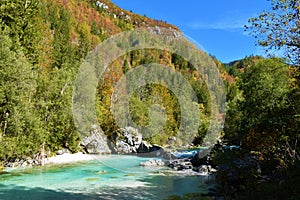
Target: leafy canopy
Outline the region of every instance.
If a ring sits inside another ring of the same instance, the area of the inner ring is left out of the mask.
[[[264,11],[257,17],[249,19],[250,26],[245,26],[247,31],[248,29],[254,37],[258,39],[258,44],[262,46],[267,48],[266,50],[270,55],[270,50],[282,50],[290,61],[299,66],[300,64],[300,0],[268,0],[271,1],[271,11]]]

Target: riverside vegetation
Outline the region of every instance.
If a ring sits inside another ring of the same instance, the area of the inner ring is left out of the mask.
[[[63,148],[73,152],[83,151],[79,144],[82,139],[76,129],[72,113],[72,94],[77,73],[80,65],[89,51],[113,34],[140,27],[164,27],[180,34],[180,30],[176,27],[161,21],[155,20],[123,10],[107,0],[98,1],[86,0],[79,1],[49,0],[38,1],[2,0],[0,6],[0,164],[10,160],[25,159],[39,153],[42,145],[49,154],[53,154]],[[299,129],[300,125],[299,52],[299,13],[300,6],[298,0],[286,1],[271,0],[271,13],[264,12],[257,18],[250,19],[252,26],[248,27],[259,40],[259,44],[267,47],[286,50],[286,58],[265,58],[253,56],[227,64],[222,64],[215,58],[213,59],[220,71],[226,87],[227,97],[226,121],[222,135],[223,146],[211,152],[211,158],[218,170],[216,176],[218,183],[215,193],[227,199],[249,199],[267,197],[274,199],[298,199],[300,187],[299,178]],[[196,93],[200,110],[198,135],[194,138],[193,145],[200,145],[208,128],[211,111],[211,104],[207,88],[203,82],[204,77],[188,62],[176,54],[161,50],[147,49],[129,52],[111,64],[113,70],[108,70],[98,85],[96,109],[98,120],[105,133],[109,136],[120,128],[116,124],[110,111],[110,100],[114,84],[128,71],[139,65],[155,62],[170,66],[180,72],[189,81]],[[156,134],[146,139],[148,143],[163,145],[177,134],[180,118],[180,108],[175,95],[168,89],[160,85],[153,84],[142,87],[142,92],[135,92],[130,99],[130,113],[136,123],[144,126],[150,122],[149,107],[154,104],[161,104],[166,110],[166,120],[163,129],[164,134]],[[180,147],[185,141],[177,140],[174,145]]]

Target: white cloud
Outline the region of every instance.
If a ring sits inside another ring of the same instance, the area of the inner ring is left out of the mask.
[[[228,13],[225,17],[216,19],[216,20],[211,21],[207,20],[197,19],[187,24],[186,24],[189,28],[197,30],[204,30],[211,29],[220,30],[235,31],[238,29],[244,29],[244,25],[248,24],[248,19],[255,15],[253,14],[249,15],[241,14],[240,12],[236,11],[237,12]]]
[[[211,23],[195,22],[189,23],[186,25],[190,28],[200,30],[210,29],[221,30],[227,30],[232,31],[236,29],[243,29],[245,23],[243,22],[244,23],[237,21],[233,22],[219,22]]]

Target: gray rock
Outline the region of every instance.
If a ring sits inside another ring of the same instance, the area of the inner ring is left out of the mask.
[[[154,29],[157,34],[161,34],[161,29],[157,26],[156,25]]]
[[[58,155],[62,155],[66,153],[70,153],[68,149],[64,148],[60,150],[58,150],[56,154]]]
[[[117,151],[118,149],[118,153],[123,153],[127,154],[132,153],[132,147],[127,143],[123,141],[117,141],[116,146]]]
[[[197,171],[199,172],[199,173],[207,175],[209,173],[209,169],[207,165],[202,165],[200,166],[199,167]]]
[[[150,159],[150,160],[143,162],[140,163],[140,166],[151,166],[149,167],[158,166],[163,166],[166,164],[160,159],[155,159],[157,160]]]
[[[30,158],[27,158],[26,162],[30,165],[32,165],[34,162],[35,161]]]
[[[142,141],[140,145],[137,150],[138,153],[146,153],[150,152],[151,147],[152,146],[145,141]]]
[[[108,146],[107,142],[107,138],[98,126],[94,125],[90,131],[90,136],[85,137],[82,141],[81,144],[87,153],[94,154],[107,154],[111,153],[111,151]]]
[[[139,156],[152,157],[158,157],[162,156],[163,157],[166,153],[163,149],[163,148],[157,145],[149,145],[147,142],[143,141],[142,142],[138,149],[137,148],[137,153],[139,153]]]
[[[167,165],[175,170],[179,171],[184,170],[193,169],[192,163],[188,160],[190,159],[177,159],[173,161],[169,161],[167,164]]]
[[[131,134],[129,133],[130,134],[126,135],[126,140],[128,141],[126,141],[130,146],[134,146],[134,142]]]
[[[169,160],[174,160],[178,158],[171,152],[165,152],[163,156],[164,159]]]
[[[213,148],[208,148],[210,149],[201,150],[203,151],[198,151],[195,155],[191,160],[191,164],[192,163],[194,167],[198,167],[202,165],[209,165],[210,159],[209,155],[212,149]]]
[[[140,145],[142,142],[142,135],[137,135],[134,139],[134,144],[136,149],[138,149]]]
[[[26,161],[22,163],[21,167],[27,167],[28,165],[28,163]]]
[[[138,149],[142,142],[142,136],[138,131],[138,130],[131,127],[124,127],[126,128],[122,128],[114,132],[112,138],[112,145],[111,143],[112,148],[115,152],[116,153],[127,153],[125,154],[133,153],[137,153]]]
[[[143,141],[142,136],[138,131],[137,129],[130,127],[124,127],[126,128],[121,128],[116,131],[112,134],[111,141],[111,149],[113,149],[114,153],[123,153],[128,154],[132,153],[136,154],[137,153],[141,156],[154,157],[163,156],[165,153],[162,147],[161,147],[157,145],[151,145],[149,144],[145,141]]]

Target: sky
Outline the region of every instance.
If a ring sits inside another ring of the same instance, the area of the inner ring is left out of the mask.
[[[248,23],[248,19],[259,15],[264,10],[268,10],[270,6],[270,2],[266,0],[190,0],[184,1],[180,0],[110,0],[120,7],[127,10],[131,10],[136,13],[155,19],[166,21],[180,28],[183,33],[194,40],[208,53],[214,56],[219,60],[224,63],[244,58],[245,56],[256,55],[264,55],[264,51],[262,48],[255,45],[256,40],[246,32],[244,30],[244,25]]]

